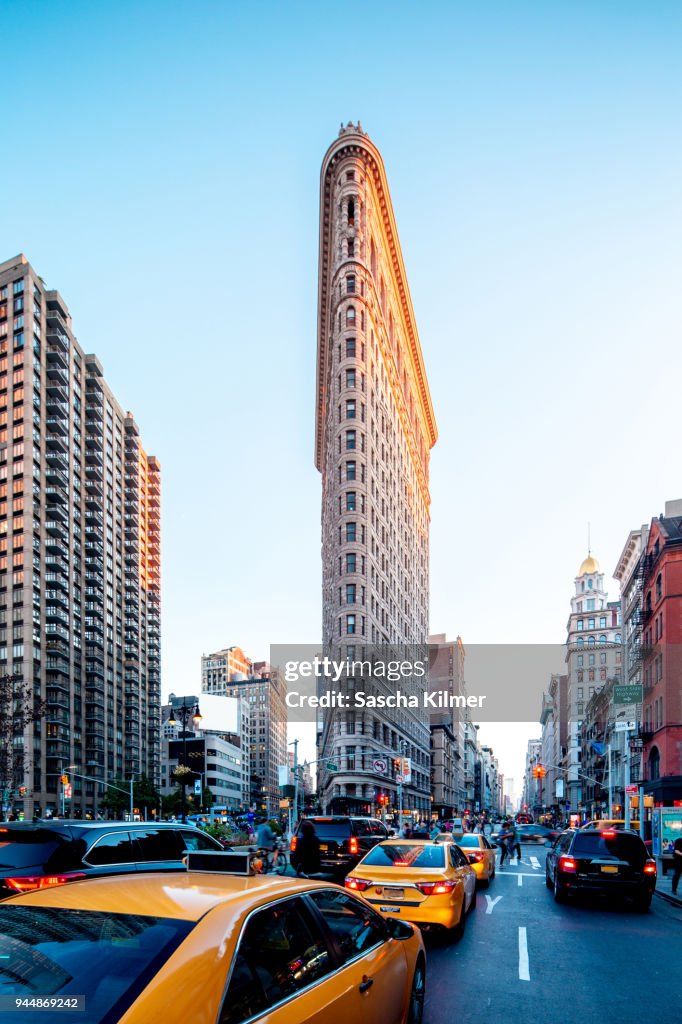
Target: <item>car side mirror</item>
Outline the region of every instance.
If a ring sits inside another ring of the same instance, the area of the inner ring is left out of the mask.
[[[414,927],[407,922],[395,918],[385,919],[388,934],[390,938],[402,940],[411,938],[414,934]]]

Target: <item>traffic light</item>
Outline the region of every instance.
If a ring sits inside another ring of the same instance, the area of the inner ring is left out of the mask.
[[[400,776],[402,773],[402,759],[398,757],[393,757],[393,768],[395,776]]]
[[[69,781],[69,778],[67,774],[62,774],[61,777],[61,782],[63,786],[67,785]]]
[[[18,792],[20,797],[24,797],[26,794],[26,786],[21,785],[23,786],[19,786]]]
[[[540,764],[538,764],[533,767],[532,773],[534,778],[538,778],[543,779],[546,775],[546,769]]]

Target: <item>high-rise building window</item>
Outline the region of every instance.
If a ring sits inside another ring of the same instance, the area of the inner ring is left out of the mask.
[[[355,294],[356,282],[355,275],[346,275],[346,290],[348,294]]]
[[[346,634],[355,634],[356,630],[356,617],[353,613],[346,616]]]
[[[346,433],[346,450],[352,450],[356,448],[356,430],[347,430]]]
[[[346,542],[355,542],[357,538],[357,525],[354,521],[346,523]]]
[[[595,619],[592,617],[588,619],[588,629],[591,630],[595,628]]]
[[[346,388],[356,388],[356,372],[354,368],[352,369],[346,369]]]
[[[346,573],[355,573],[357,564],[357,557],[355,553],[346,553]]]
[[[582,619],[578,619],[577,622],[576,626],[578,631],[582,631],[584,627],[584,623]]]
[[[355,309],[353,306],[349,306],[346,311],[346,327],[355,327],[356,317]]]
[[[600,628],[606,628],[607,620],[606,621],[606,616],[601,616],[600,619]]]
[[[351,512],[356,510],[356,491],[347,491],[346,494],[346,511],[351,511]]]
[[[346,338],[346,358],[354,358],[356,355],[356,338]]]
[[[350,238],[347,242],[347,253],[348,257],[354,257],[354,240]]]
[[[356,584],[346,584],[346,604],[356,604]]]
[[[356,418],[356,402],[353,398],[352,400],[346,400],[346,419]]]
[[[354,226],[355,220],[355,202],[352,198],[348,200],[347,207],[347,221],[349,226]]]
[[[346,464],[346,481],[356,480],[356,467],[357,465],[355,461],[347,461]]]

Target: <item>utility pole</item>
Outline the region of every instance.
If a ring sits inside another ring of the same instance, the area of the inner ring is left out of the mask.
[[[298,764],[298,739],[293,740],[294,750],[294,762],[293,766],[294,782],[294,794],[293,821],[291,824],[293,833],[293,828],[298,820],[299,785]]]
[[[608,764],[608,819],[612,818],[613,814],[613,796],[612,777],[611,754],[611,745],[609,741],[607,746]]]

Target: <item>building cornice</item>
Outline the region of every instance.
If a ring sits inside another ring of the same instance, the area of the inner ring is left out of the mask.
[[[383,161],[378,149],[360,127],[350,126],[341,131],[339,136],[329,148],[323,160],[320,185],[320,226],[319,249],[317,385],[315,464],[322,472],[324,455],[324,434],[326,417],[328,364],[331,327],[329,316],[329,298],[332,281],[333,202],[332,197],[336,167],[345,156],[362,159],[373,182],[386,239],[409,346],[422,414],[426,429],[429,447],[433,447],[437,439],[437,429],[418,334]]]

